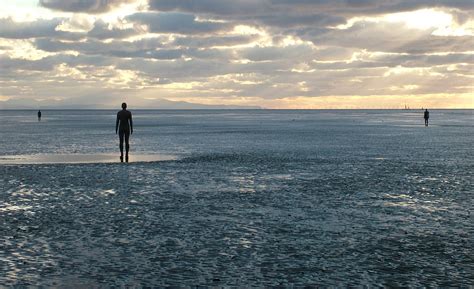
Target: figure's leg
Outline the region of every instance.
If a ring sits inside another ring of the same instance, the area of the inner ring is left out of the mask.
[[[120,159],[123,163],[123,148],[124,136],[124,132],[120,131],[119,134],[119,139],[120,143],[119,145],[121,156],[120,155]]]
[[[128,162],[129,146],[129,134],[130,136],[129,132],[126,132],[125,135],[125,140],[126,156],[126,162]]]

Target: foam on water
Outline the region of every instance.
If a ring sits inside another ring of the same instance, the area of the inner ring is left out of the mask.
[[[132,152],[138,154],[171,154],[180,158],[161,162],[120,164],[111,163],[71,164],[0,165],[0,247],[0,284],[84,287],[115,286],[158,286],[173,285],[240,286],[316,285],[331,286],[367,285],[378,286],[474,286],[474,225],[472,175],[474,169],[472,111],[431,111],[433,127],[424,128],[421,116],[414,112],[326,111],[139,111],[135,113],[136,130],[132,138]],[[65,154],[69,153],[106,154],[116,151],[117,141],[113,132],[114,114],[106,111],[64,112],[45,112],[45,121],[22,123],[28,112],[1,112],[3,155],[27,155],[40,153]],[[88,119],[80,127],[73,120]]]

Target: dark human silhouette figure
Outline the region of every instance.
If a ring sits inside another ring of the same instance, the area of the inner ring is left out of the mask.
[[[117,113],[116,126],[116,134],[119,133],[120,147],[120,152],[121,154],[120,159],[123,163],[123,144],[125,139],[125,147],[126,151],[125,160],[127,163],[129,159],[129,138],[130,134],[133,134],[133,130],[132,113],[126,109],[128,104],[122,102],[122,110]]]
[[[39,110],[37,114],[38,120],[39,121],[41,121],[42,114],[40,110]]]
[[[424,116],[425,126],[428,126],[429,116],[429,111],[426,109],[424,112]]]

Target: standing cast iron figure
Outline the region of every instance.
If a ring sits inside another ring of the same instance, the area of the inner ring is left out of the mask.
[[[424,112],[424,116],[425,126],[428,126],[429,116],[429,111],[426,109]]]
[[[133,130],[132,113],[126,109],[128,104],[122,102],[122,110],[117,113],[116,128],[116,135],[118,131],[120,143],[120,151],[121,155],[120,157],[120,161],[123,162],[123,144],[125,139],[125,147],[126,151],[125,160],[127,163],[129,159],[129,135],[133,134]]]

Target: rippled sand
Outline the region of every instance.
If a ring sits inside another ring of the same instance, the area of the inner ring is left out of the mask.
[[[1,168],[3,185],[6,189],[0,211],[2,218],[2,284],[83,285],[175,285],[184,284],[249,286],[254,285],[342,285],[425,286],[473,285],[474,260],[471,170],[457,171],[457,163],[425,169],[423,164],[390,160],[377,160],[353,162],[318,158],[297,162],[290,158],[269,157],[265,158],[249,155],[210,155],[176,161],[142,164],[5,166]]]

